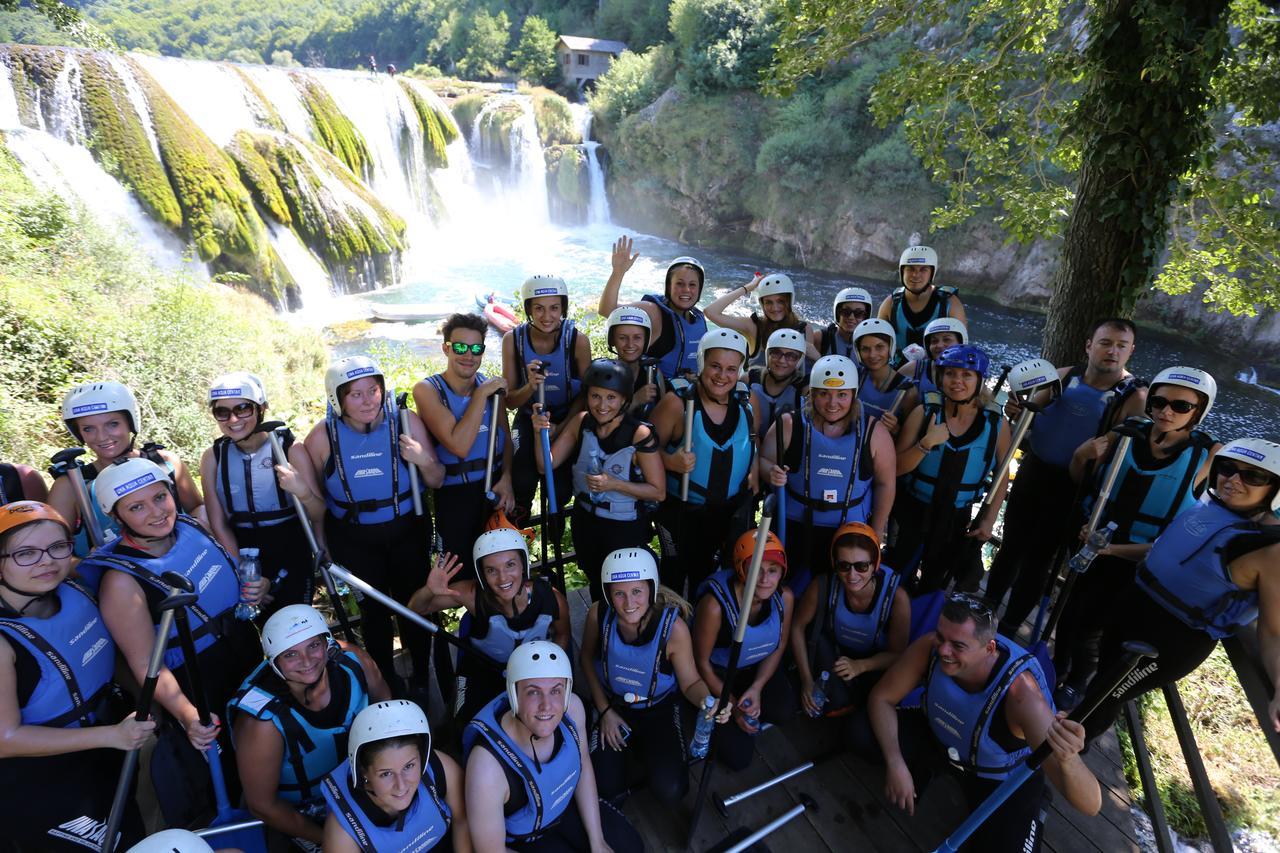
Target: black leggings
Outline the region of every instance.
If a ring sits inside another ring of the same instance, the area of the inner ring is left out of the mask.
[[[916,499],[904,490],[898,492],[893,511],[893,519],[897,527],[897,536],[885,561],[901,574],[905,587],[915,595],[942,589],[954,578],[961,589],[974,589],[982,574],[981,543],[967,536],[973,507],[933,506]]]
[[[669,499],[661,505],[654,518],[661,549],[660,578],[663,585],[691,600],[696,597],[698,586],[711,574],[720,569],[721,553],[740,506],[734,503],[713,506],[684,504],[677,499]],[[683,591],[688,580],[688,594]],[[726,543],[730,549],[733,543]]]
[[[512,470],[512,482],[514,499],[518,509],[531,514],[534,494],[544,478],[538,471],[534,454],[542,455],[541,438],[533,428],[530,415],[524,410],[520,410],[514,419],[512,436],[514,447]],[[566,506],[572,496],[571,467],[565,463],[554,470],[554,480],[557,502],[562,509]]]
[[[331,557],[367,583],[403,603],[425,583],[429,571],[433,538],[430,515],[419,517],[409,514],[385,523],[369,525],[350,524],[339,521],[330,514],[326,516],[325,528]],[[364,646],[394,690],[397,683],[393,661],[392,611],[365,597],[361,604]],[[430,636],[425,630],[405,620],[400,621],[401,644],[410,652],[415,679],[424,683],[429,669]]]
[[[296,517],[276,525],[259,528],[235,528],[234,533],[239,547],[257,547],[260,551],[259,557],[263,576],[273,581],[270,591],[274,601],[261,609],[259,624],[282,607],[292,604],[311,604],[314,591],[314,559],[301,523]]]
[[[571,532],[578,565],[587,578],[592,601],[602,600],[603,596],[600,578],[602,564],[606,556],[614,550],[649,545],[652,535],[650,523],[645,516],[629,521],[624,521],[601,518],[579,507],[575,504],[572,514]]]
[[[777,670],[761,689],[760,701],[762,706],[759,719],[763,722],[781,726],[795,717],[798,709],[794,688],[783,673],[783,666]],[[744,769],[750,765],[754,751],[754,736],[742,730],[734,718],[727,723],[715,726],[713,739],[717,759],[727,768],[736,772]],[[759,664],[736,671],[732,692],[735,698],[748,688],[757,674]],[[714,667],[717,676],[723,678],[726,672],[718,667]]]
[[[871,690],[884,674],[884,670],[867,671],[847,682],[833,671],[835,661],[845,654],[837,648],[833,639],[827,632],[821,630],[809,661],[815,687],[822,671],[827,671],[829,676],[826,688],[827,701],[824,707],[824,713],[845,709],[860,709],[864,707]],[[816,626],[810,625],[811,631]]]
[[[1135,585],[1121,599],[1114,610],[1112,620],[1104,629],[1098,669],[1103,673],[1123,657],[1123,642],[1133,640],[1149,643],[1159,651],[1159,659],[1143,661],[1131,676],[1124,681],[1119,689],[1113,690],[1085,723],[1089,741],[1111,729],[1125,702],[1136,698],[1143,693],[1174,683],[1196,669],[1210,655],[1218,641],[1203,631],[1187,626]]]
[[[828,575],[832,570],[830,549],[837,528],[818,526],[807,527],[802,521],[788,519],[786,540],[784,544],[788,559],[787,583],[797,597],[802,595],[808,584],[814,580]]]
[[[684,699],[678,689],[648,709],[615,708],[632,731],[623,750],[615,751],[606,745],[600,735],[598,723],[591,729],[590,752],[600,798],[612,801],[627,790],[628,770],[638,764],[644,767],[648,788],[663,805],[673,805],[682,801],[688,790],[688,772],[681,712]]]
[[[510,842],[506,845],[512,850],[542,853],[589,853],[591,846],[575,800],[571,800],[559,819],[536,840],[523,842]],[[623,814],[608,802],[600,799],[599,806],[602,833],[606,842],[615,853],[643,853],[645,846],[641,837]]]
[[[14,758],[0,761],[0,772],[6,780],[0,786],[0,823],[10,846],[0,841],[0,849],[37,853],[48,851],[98,851],[110,812],[116,782],[125,753],[114,749],[97,749],[51,756]],[[126,801],[121,840],[116,849],[124,850],[143,839],[145,832],[137,804],[131,791]]]
[[[1060,683],[1066,683],[1081,693],[1097,671],[1103,629],[1116,618],[1118,603],[1126,599],[1134,583],[1137,562],[1106,555],[1096,558],[1088,570],[1078,578],[1064,607],[1055,635],[1054,667]]]
[[[472,555],[474,542],[483,531],[491,510],[485,495],[483,478],[477,482],[446,486],[436,490],[434,496],[435,528],[440,537],[442,550],[458,557],[465,567],[461,577],[474,578]]]

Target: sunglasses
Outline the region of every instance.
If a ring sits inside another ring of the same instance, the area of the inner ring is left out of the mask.
[[[855,571],[859,574],[864,574],[871,571],[875,567],[875,563],[871,561],[862,561],[852,562],[841,560],[837,560],[834,565],[835,570],[841,574],[846,574],[851,571]]]
[[[73,554],[74,546],[72,540],[64,540],[54,543],[47,548],[25,547],[8,553],[0,554],[0,558],[11,558],[16,565],[24,567],[34,565],[40,561],[42,555],[47,554],[51,559],[58,560],[69,558]]]
[[[992,617],[993,613],[992,607],[984,600],[975,596],[965,593],[953,593],[948,596],[948,602],[954,603],[964,606],[972,613],[981,618],[988,619]]]
[[[779,349],[773,349],[769,351],[769,358],[775,358],[781,361],[788,362],[798,362],[802,353],[793,350]]]
[[[1177,414],[1186,414],[1191,412],[1196,408],[1198,404],[1192,401],[1180,400],[1170,400],[1162,396],[1149,396],[1147,401],[1149,409],[1163,409],[1167,407]]]
[[[249,417],[255,412],[256,406],[254,403],[247,402],[237,404],[231,407],[226,407],[216,406],[212,408],[212,414],[216,421],[221,422],[228,422],[233,415],[237,418],[242,419]]]
[[[463,355],[469,352],[474,355],[482,355],[486,349],[485,343],[477,343],[451,342],[448,344],[454,354]]]
[[[844,306],[840,306],[836,312],[837,317],[843,317],[852,315],[862,317],[867,315],[868,311],[865,307]]]
[[[1230,477],[1238,475],[1244,484],[1255,487],[1271,485],[1276,479],[1274,475],[1250,465],[1244,465],[1225,459],[1220,459],[1215,462],[1217,476],[1229,479]]]

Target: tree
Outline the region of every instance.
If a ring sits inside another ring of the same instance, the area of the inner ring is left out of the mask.
[[[458,63],[458,73],[466,79],[492,79],[498,75],[505,62],[509,37],[509,21],[505,11],[501,11],[495,16],[483,10],[475,14],[466,35],[466,48],[463,56]]]
[[[933,212],[933,228],[952,226],[982,211],[991,211],[1009,234],[1018,240],[1062,236],[1061,260],[1055,274],[1044,341],[1044,355],[1059,364],[1077,360],[1091,320],[1103,316],[1128,316],[1152,284],[1172,293],[1207,284],[1206,299],[1214,309],[1252,314],[1258,304],[1280,309],[1277,266],[1280,250],[1280,213],[1274,199],[1274,155],[1252,129],[1280,117],[1280,20],[1257,0],[1000,0],[960,5],[939,0],[791,0],[767,83],[771,92],[789,92],[805,77],[856,59],[861,44],[902,33],[912,40],[895,65],[879,77],[870,102],[880,124],[902,120],[911,145],[949,200]]]
[[[561,72],[555,50],[557,41],[557,37],[543,18],[536,16],[529,16],[524,21],[519,42],[513,53],[509,66],[521,78],[535,85],[553,87],[561,81]]]
[[[669,25],[677,48],[680,62],[679,76],[683,87],[693,93],[749,88],[755,85],[762,71],[770,62],[777,28],[776,5],[772,0],[672,0]]]
[[[51,22],[56,30],[66,35],[75,43],[94,48],[109,49],[115,47],[110,39],[85,21],[79,11],[58,0],[27,0],[27,5]],[[23,0],[0,0],[0,11],[9,12],[17,12]]]

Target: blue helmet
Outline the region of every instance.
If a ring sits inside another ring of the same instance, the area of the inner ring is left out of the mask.
[[[990,359],[986,352],[980,347],[972,344],[963,344],[950,347],[943,351],[935,361],[935,367],[939,374],[947,368],[959,368],[973,371],[979,374],[981,380],[986,378],[990,364]]]

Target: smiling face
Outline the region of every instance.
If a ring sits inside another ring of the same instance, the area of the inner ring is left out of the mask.
[[[158,539],[169,535],[173,530],[176,520],[176,507],[168,482],[157,482],[131,493],[119,499],[113,509],[113,513],[128,530],[141,537]]]
[[[852,335],[858,324],[869,318],[871,305],[861,302],[843,302],[836,307],[836,319],[841,331],[847,335]]]
[[[852,408],[856,392],[850,389],[831,389],[813,388],[811,392],[812,408],[814,415],[829,423],[835,423],[848,416]]]
[[[131,433],[128,414],[124,412],[109,412],[100,414],[86,415],[74,420],[81,438],[86,447],[96,455],[98,461],[108,463],[128,452],[131,444]]]
[[[1264,469],[1233,458],[1216,460],[1213,469],[1213,493],[1231,510],[1248,515],[1268,507],[1277,487],[1277,477]],[[1246,478],[1258,481],[1266,480],[1257,485],[1246,482]]]
[[[785,380],[794,376],[800,364],[802,355],[799,351],[778,347],[768,350],[767,361],[768,372],[773,375],[776,379]]]
[[[514,709],[516,715],[525,726],[538,738],[550,737],[555,731],[564,715],[568,700],[568,693],[565,678],[536,678],[523,680],[517,683],[518,708]]]
[[[931,283],[933,275],[933,268],[929,265],[909,264],[901,268],[901,273],[904,286],[914,294],[922,293]]]
[[[519,551],[509,550],[486,555],[481,559],[481,567],[486,586],[499,601],[506,602],[512,601],[523,586],[524,570],[522,555]]]
[[[528,319],[531,326],[544,334],[551,334],[557,331],[563,318],[563,305],[561,296],[543,296],[530,299],[527,304]]]
[[[450,343],[481,344],[485,341],[483,333],[464,327],[454,328],[450,333],[450,340],[445,342],[443,346],[446,356],[449,370],[455,375],[465,380],[469,380],[475,375],[482,363],[483,355],[476,355],[469,350],[462,354],[455,353]]]
[[[642,357],[644,352],[646,332],[643,327],[631,325],[620,325],[613,328],[610,333],[610,340],[620,360],[626,363],[634,363]]]
[[[948,331],[936,332],[928,336],[926,341],[929,358],[936,359],[946,349],[952,346],[956,346],[961,344],[960,338],[956,333]]]
[[[777,294],[761,297],[760,302],[762,312],[768,320],[776,323],[785,320],[790,313],[791,307],[791,297],[786,294]]]
[[[701,279],[699,274],[692,266],[683,265],[675,268],[671,273],[668,289],[668,297],[670,301],[677,310],[687,310],[695,306],[699,300],[701,289]]]
[[[941,388],[948,399],[955,401],[965,401],[973,399],[978,392],[980,385],[981,377],[976,371],[953,367],[947,367],[942,371],[941,382]]]
[[[253,401],[243,398],[220,399],[212,405],[211,411],[221,433],[235,441],[240,441],[252,434],[259,421],[257,408]]]
[[[626,399],[619,392],[599,387],[593,386],[588,388],[587,397],[588,409],[597,422],[604,424],[616,417],[626,403]]]
[[[313,685],[324,675],[329,649],[329,639],[322,635],[302,641],[287,649],[276,657],[275,664],[286,681],[303,685]]]
[[[383,406],[383,395],[382,386],[376,377],[364,377],[345,384],[338,391],[343,416],[359,425],[370,425],[379,417]]]
[[[765,602],[776,592],[786,573],[785,567],[780,563],[774,560],[764,559],[761,564],[754,596],[754,602]]]
[[[650,584],[646,581],[629,581],[607,584],[606,595],[620,622],[632,626],[638,626],[648,611],[650,603]]]
[[[367,764],[362,770],[365,781],[365,789],[374,803],[385,812],[391,815],[397,815],[409,807],[416,793],[424,771],[424,762],[418,745],[410,743],[377,750],[377,744],[364,747],[361,751],[361,757]]]
[[[743,359],[741,352],[723,348],[714,348],[707,351],[699,379],[705,391],[716,399],[725,400],[733,390],[739,378]]]
[[[60,524],[49,520],[24,525],[0,540],[0,549],[6,556],[0,558],[0,578],[14,588],[33,595],[43,594],[56,588],[70,573],[72,556],[68,546],[71,541],[69,534]],[[54,559],[47,551],[51,548],[57,552],[66,551],[66,556]],[[28,565],[19,565],[29,561],[35,561]],[[59,543],[69,543],[60,547]]]
[[[857,545],[836,548],[834,568],[840,581],[848,593],[855,594],[867,588],[875,574],[875,556],[865,548]]]
[[[889,342],[884,336],[877,334],[873,335],[865,335],[858,340],[857,347],[859,356],[863,364],[870,370],[875,371],[887,366],[892,355]]]
[[[941,670],[950,677],[963,679],[967,675],[977,672],[995,649],[994,635],[984,642],[976,633],[977,623],[970,619],[959,623],[942,616],[939,620],[934,637],[934,646]]]
[[[1097,329],[1087,343],[1085,349],[1089,367],[1099,374],[1112,375],[1123,373],[1126,365],[1134,350],[1135,339],[1133,332],[1126,328],[1104,325]]]

